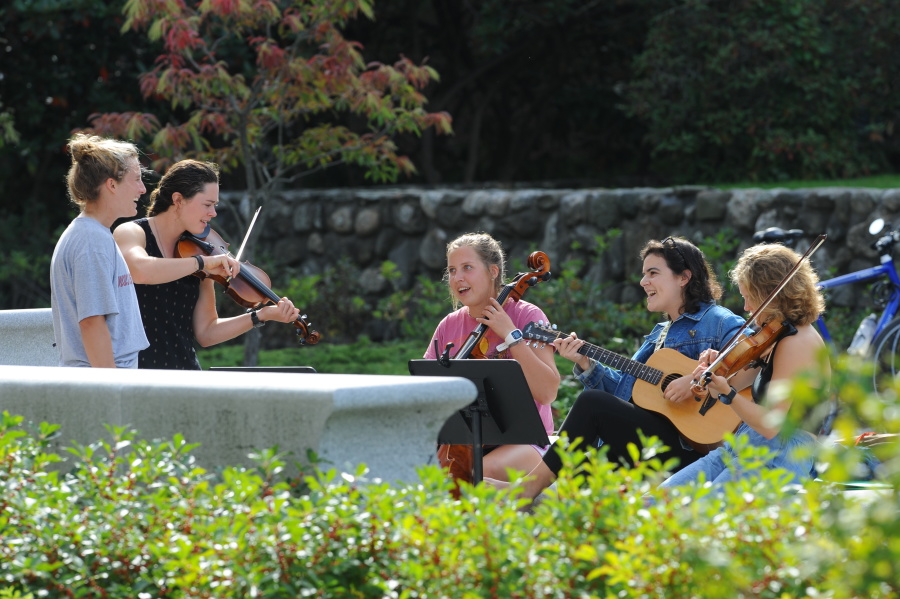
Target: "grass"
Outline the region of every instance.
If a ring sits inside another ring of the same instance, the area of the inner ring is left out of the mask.
[[[302,346],[260,351],[258,366],[313,366],[319,373],[409,375],[407,364],[410,359],[421,358],[425,350],[423,343],[408,341],[398,341],[375,343],[365,337],[361,337],[356,343],[335,345],[337,344],[322,343],[311,346]],[[240,366],[243,361],[243,344],[229,344],[206,349],[198,350],[198,356],[204,370],[214,366]]]
[[[260,350],[258,366],[313,366],[319,373],[409,375],[407,364],[409,360],[422,358],[425,350],[421,343],[407,340],[376,343],[362,336],[356,343],[344,344],[323,343],[312,346],[267,350]],[[202,367],[206,369],[216,366],[241,366],[243,359],[243,344],[227,344],[197,351]],[[556,354],[557,367],[562,375],[571,374],[572,363]]]
[[[710,186],[722,189],[744,189],[748,188],[769,189],[783,188],[788,189],[801,189],[829,187],[868,188],[883,189],[900,188],[900,175],[892,174],[888,175],[881,175],[851,179],[833,180],[795,180],[783,182],[747,182],[728,184],[710,184]]]

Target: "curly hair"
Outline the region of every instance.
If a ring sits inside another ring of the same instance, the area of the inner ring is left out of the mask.
[[[100,189],[109,178],[121,182],[134,162],[140,168],[138,147],[132,143],[77,132],[67,143],[67,149],[71,157],[71,165],[66,177],[69,200],[83,210],[87,204],[97,201],[100,196]]]
[[[681,237],[668,237],[662,241],[656,240],[649,241],[640,252],[640,257],[642,261],[649,255],[656,255],[662,257],[670,269],[676,274],[680,274],[686,271],[691,271],[691,277],[684,289],[684,296],[683,313],[694,313],[698,311],[702,303],[710,303],[719,299],[722,294],[722,289],[713,270],[707,261],[702,251],[689,241]]]
[[[498,266],[498,275],[494,282],[494,292],[495,296],[499,293],[506,277],[506,262],[504,253],[499,242],[487,233],[466,233],[447,244],[446,255],[448,259],[451,252],[462,247],[471,247],[476,253],[486,268],[490,269],[490,266]],[[449,272],[445,268],[443,280],[449,284]],[[459,308],[459,300],[450,292],[453,297],[453,304],[455,308]]]
[[[795,251],[780,244],[765,244],[750,247],[744,251],[729,276],[734,284],[740,286],[747,295],[745,300],[758,307],[778,285],[801,258]],[[779,322],[788,321],[796,326],[811,324],[825,311],[825,300],[817,286],[819,278],[808,260],[803,262],[794,276],[775,297],[763,313],[755,316],[760,324],[776,318]]]
[[[147,216],[154,216],[166,212],[173,204],[173,193],[179,193],[186,199],[190,199],[202,191],[207,183],[219,183],[219,169],[217,164],[189,159],[185,159],[173,165],[160,180],[150,196],[150,201],[147,211]]]

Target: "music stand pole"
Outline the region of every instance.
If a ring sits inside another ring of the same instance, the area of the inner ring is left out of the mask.
[[[473,447],[473,486],[483,481],[483,467],[482,420],[482,415],[477,404],[472,411],[472,425]]]

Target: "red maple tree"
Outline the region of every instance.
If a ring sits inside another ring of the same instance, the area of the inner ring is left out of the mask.
[[[186,116],[181,122],[160,123],[155,115],[144,113],[108,113],[91,115],[92,130],[102,134],[122,136],[135,140],[151,138],[150,147],[155,154],[153,167],[161,171],[178,159],[189,157],[217,162],[227,171],[243,164],[248,195],[260,205],[273,189],[281,188],[322,169],[339,164],[351,164],[363,168],[368,179],[385,183],[416,171],[409,157],[400,154],[393,138],[399,134],[419,134],[430,126],[442,133],[451,133],[451,116],[445,112],[427,112],[423,89],[438,76],[434,69],[401,56],[393,65],[364,61],[361,44],[345,39],[339,29],[361,13],[372,19],[372,3],[367,0],[203,0],[194,4],[181,0],[127,0],[123,30],[146,31],[151,41],[162,43],[163,49],[151,70],[140,75],[140,89],[145,98],[163,101]]]

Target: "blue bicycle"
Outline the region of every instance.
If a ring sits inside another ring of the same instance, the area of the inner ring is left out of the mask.
[[[877,280],[871,288],[872,303],[881,314],[873,313],[865,317],[860,324],[847,351],[848,353],[872,359],[876,366],[873,375],[873,384],[876,391],[881,391],[884,386],[882,382],[884,376],[895,377],[900,371],[900,320],[897,313],[900,308],[900,279],[892,256],[894,246],[900,239],[900,230],[893,229],[880,218],[870,223],[869,234],[879,236],[871,246],[879,252],[880,265],[819,282],[820,289],[829,289],[850,284]],[[780,242],[792,247],[804,234],[803,230],[794,229],[787,231],[776,228],[770,228],[763,231],[758,231],[753,238],[756,242]],[[834,344],[824,320],[821,316],[816,323],[824,340]]]

